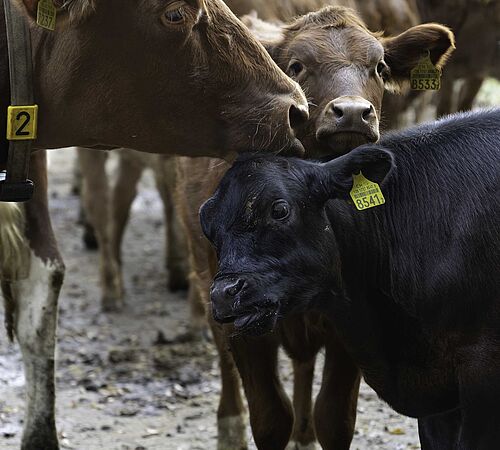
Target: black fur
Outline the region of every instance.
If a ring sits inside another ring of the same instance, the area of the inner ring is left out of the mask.
[[[253,334],[271,329],[278,316],[316,307],[327,312],[368,383],[400,413],[420,418],[429,432],[422,444],[427,448],[492,449],[499,443],[500,360],[500,109],[454,115],[439,121],[386,136],[379,144],[363,146],[342,157],[324,164],[272,156],[247,156],[239,158],[223,179],[217,192],[200,210],[204,232],[217,248],[220,268],[212,298],[214,310],[220,320],[242,322]],[[347,201],[353,174],[359,171],[381,183],[386,204],[359,212]],[[282,198],[290,204],[290,214],[285,220],[275,220],[269,215],[274,201]],[[240,280],[241,289],[232,297],[218,295],[228,278]],[[432,438],[433,427],[449,426],[440,443]],[[249,310],[258,318],[252,326]]]

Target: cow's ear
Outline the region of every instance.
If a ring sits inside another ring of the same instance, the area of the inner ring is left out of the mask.
[[[438,68],[442,68],[455,48],[455,40],[454,35],[450,29],[440,24],[431,23],[416,26],[409,29],[396,37],[383,38],[382,43],[384,47],[385,54],[384,58],[390,69],[391,76],[389,82],[394,87],[400,86],[409,80],[411,70],[416,66],[420,59],[428,54],[433,64]]]
[[[284,24],[277,22],[272,23],[263,21],[264,20],[259,19],[256,12],[254,10],[249,14],[245,15],[240,18],[245,25],[266,49],[272,58],[276,61],[277,56],[277,51],[281,45],[284,39]]]
[[[95,10],[95,4],[97,0],[52,0],[53,3],[57,10],[56,29],[62,29],[67,23],[76,24],[81,22],[88,18]],[[31,22],[36,22],[38,6],[40,0],[14,0],[20,8],[21,7],[25,11]]]
[[[384,182],[394,166],[394,158],[391,152],[378,146],[363,146],[354,150],[347,154],[326,163],[320,165],[319,171],[316,171],[315,181],[317,193],[321,196],[322,194],[324,200],[334,198],[348,198],[353,185],[353,175],[362,172],[367,179],[380,185]]]

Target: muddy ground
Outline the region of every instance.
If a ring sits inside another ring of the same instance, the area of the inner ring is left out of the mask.
[[[68,267],[60,301],[57,362],[57,423],[62,448],[84,450],[137,450],[144,449],[189,450],[211,450],[216,448],[216,410],[220,386],[216,353],[212,344],[183,344],[175,341],[187,328],[188,309],[185,295],[167,293],[161,203],[153,185],[151,174],[146,173],[141,182],[139,195],[133,206],[132,217],[124,241],[123,255],[127,305],[122,313],[105,315],[100,312],[97,253],[84,250],[81,237],[83,231],[77,225],[79,199],[71,194],[70,185],[74,150],[51,151],[50,182],[51,212],[61,251]],[[352,448],[366,450],[398,450],[419,448],[415,421],[396,414],[365,384],[361,388],[356,431]],[[19,350],[16,344],[8,344],[5,333],[0,333],[0,449],[19,449],[24,407],[23,397],[24,381]],[[281,370],[288,392],[291,388],[291,367],[286,357],[282,355]],[[315,389],[319,387],[322,359],[319,357]],[[156,345],[160,332],[170,344]],[[254,448],[248,431],[250,446]]]

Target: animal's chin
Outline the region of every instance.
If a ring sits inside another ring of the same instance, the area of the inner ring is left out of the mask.
[[[340,155],[344,154],[361,145],[375,142],[379,139],[377,134],[353,132],[337,132],[330,134],[316,136],[319,142],[324,146],[328,148],[328,153]]]
[[[278,312],[277,308],[272,310],[265,310],[237,316],[234,321],[234,327],[236,334],[241,334],[255,336],[259,336],[267,333],[273,331],[276,325],[278,317]]]

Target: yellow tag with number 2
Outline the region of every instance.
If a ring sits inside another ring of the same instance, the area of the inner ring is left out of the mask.
[[[9,106],[7,113],[7,140],[34,140],[37,136],[37,127],[38,105],[30,105],[28,106]]]
[[[37,11],[37,24],[42,27],[54,32],[56,24],[56,19],[57,11],[55,5],[53,4],[53,0],[39,0]]]
[[[358,210],[363,210],[382,205],[385,203],[385,199],[378,184],[369,180],[363,176],[362,171],[358,174],[353,174],[353,186],[350,192],[350,195],[355,205]]]

